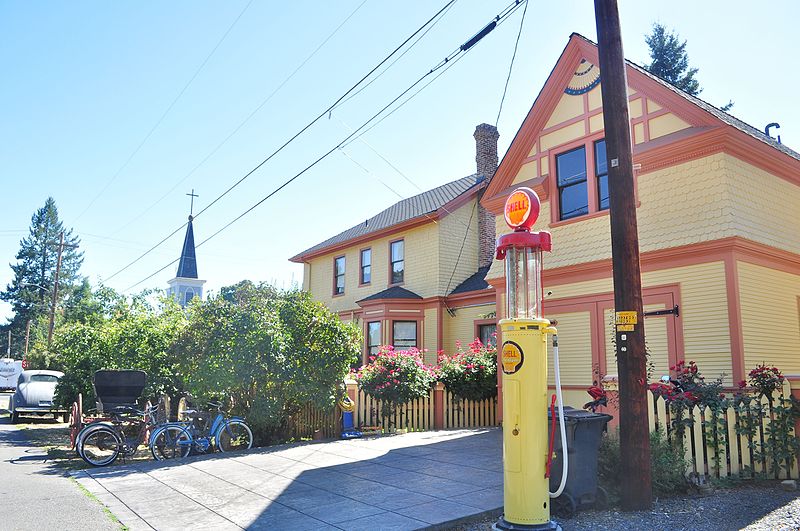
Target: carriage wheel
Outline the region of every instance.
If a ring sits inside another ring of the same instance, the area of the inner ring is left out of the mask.
[[[73,402],[69,418],[70,438],[70,448],[74,449],[78,433],[79,433],[82,427],[82,421],[77,402]]]

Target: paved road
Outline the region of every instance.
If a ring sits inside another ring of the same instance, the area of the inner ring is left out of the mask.
[[[26,438],[9,420],[6,415],[0,418],[0,529],[19,531],[79,530],[84,531],[117,530],[121,528],[104,513],[101,505],[84,494],[73,481],[46,459],[46,453],[41,449],[30,446]]]
[[[502,482],[501,431],[496,429],[412,433],[398,436],[275,447],[236,455],[204,456],[166,462],[152,462],[81,471],[75,475],[78,481],[97,496],[131,531],[201,529],[226,530],[411,530],[437,526],[498,510],[502,505]]]

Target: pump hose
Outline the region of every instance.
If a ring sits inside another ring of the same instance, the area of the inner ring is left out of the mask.
[[[553,336],[553,347],[555,386],[558,403],[558,409],[559,423],[561,434],[561,443],[563,463],[562,468],[562,476],[560,484],[556,492],[548,492],[550,498],[556,498],[562,494],[566,485],[568,470],[568,456],[567,441],[563,405],[563,400],[560,377],[559,359],[558,352],[558,337],[555,333]]]

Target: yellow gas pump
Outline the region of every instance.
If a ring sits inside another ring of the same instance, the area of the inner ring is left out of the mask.
[[[539,198],[532,189],[523,187],[515,190],[506,201],[504,213],[506,222],[514,231],[497,239],[496,259],[505,259],[506,297],[506,313],[500,324],[502,342],[501,357],[503,405],[504,514],[493,527],[502,530],[561,530],[560,526],[550,519],[550,497],[556,497],[564,487],[568,467],[564,463],[561,487],[554,495],[548,492],[549,480],[546,476],[549,449],[547,422],[547,335],[554,334],[554,354],[557,360],[557,342],[556,329],[542,315],[542,296],[541,273],[542,251],[551,251],[551,235],[547,232],[534,233],[530,231],[538,216],[540,208]],[[562,448],[566,448],[559,375],[556,364],[556,383],[561,423]]]

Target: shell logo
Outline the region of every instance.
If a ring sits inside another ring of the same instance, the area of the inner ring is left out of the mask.
[[[538,217],[540,209],[540,201],[535,191],[526,187],[522,187],[513,191],[506,201],[504,211],[504,217],[506,222],[512,229],[519,230],[530,230]]]
[[[501,362],[504,374],[513,374],[520,370],[524,362],[524,354],[521,348],[517,343],[511,341],[507,341],[503,343],[501,354]]]

